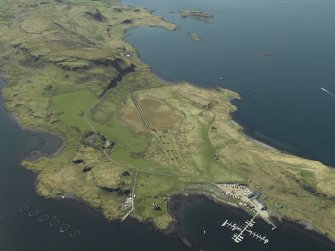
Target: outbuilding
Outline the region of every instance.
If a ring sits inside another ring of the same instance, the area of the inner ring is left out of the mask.
[[[254,199],[253,202],[254,206],[259,209],[262,210],[266,210],[267,209],[265,204],[261,202],[256,199]]]

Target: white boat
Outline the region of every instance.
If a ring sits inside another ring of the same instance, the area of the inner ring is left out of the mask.
[[[335,98],[335,94],[322,87],[321,86],[321,90],[325,92],[331,96]]]

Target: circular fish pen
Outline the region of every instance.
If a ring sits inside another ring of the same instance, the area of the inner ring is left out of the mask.
[[[49,220],[49,215],[45,214],[47,215],[42,215],[37,219],[41,222],[45,222]]]
[[[23,213],[27,213],[29,211],[30,207],[30,205],[26,205],[28,204],[24,205],[19,208],[19,212]]]
[[[59,221],[60,222],[58,218],[54,216],[52,220],[49,222],[49,226],[51,227],[55,227],[59,225]]]
[[[79,237],[80,233],[80,231],[81,230],[75,229],[70,231],[69,235],[71,238],[75,238]]]
[[[37,209],[33,209],[35,210],[31,210],[28,215],[31,217],[35,217],[39,215],[39,210]]]
[[[70,229],[70,225],[68,224],[63,224],[59,227],[59,231],[62,233],[66,232]]]

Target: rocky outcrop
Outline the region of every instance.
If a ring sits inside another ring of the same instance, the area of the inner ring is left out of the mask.
[[[88,11],[84,13],[86,14],[84,14],[86,17],[94,19],[95,21],[102,22],[106,21],[108,19],[98,10],[100,9],[96,9],[95,12],[90,12]]]

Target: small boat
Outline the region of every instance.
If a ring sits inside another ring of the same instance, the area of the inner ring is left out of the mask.
[[[206,234],[206,230],[203,230],[203,233]]]
[[[335,98],[335,94],[322,87],[321,86],[321,90],[325,92]]]
[[[260,54],[266,57],[271,57],[272,55],[272,53],[267,51],[261,51]]]

